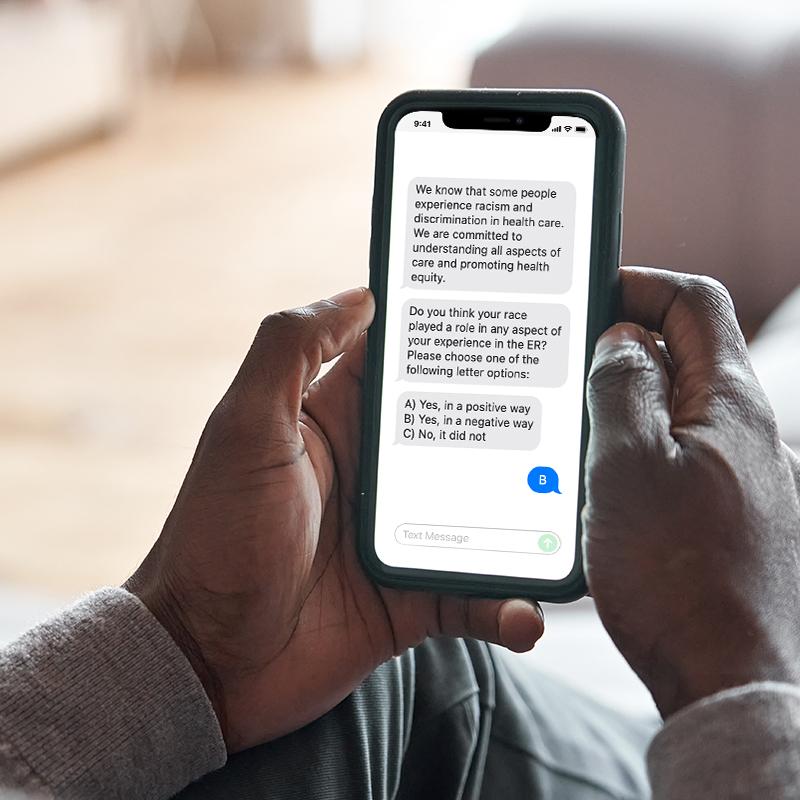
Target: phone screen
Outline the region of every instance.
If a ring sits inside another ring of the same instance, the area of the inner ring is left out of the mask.
[[[395,128],[380,428],[375,505],[375,552],[390,567],[553,580],[563,579],[574,567],[580,483],[581,438],[596,139],[592,125],[579,117],[553,116],[546,131],[462,129],[445,126],[441,112],[422,111],[405,114]]]

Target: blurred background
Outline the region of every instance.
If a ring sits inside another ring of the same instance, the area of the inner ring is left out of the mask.
[[[0,0],[0,640],[5,640],[59,605],[95,587],[123,582],[147,552],[170,509],[205,419],[231,379],[263,315],[366,282],[375,123],[388,100],[406,89],[482,86],[552,86],[596,88],[612,96],[628,119],[629,151],[625,212],[624,260],[712,273],[729,284],[786,439],[800,443],[796,341],[800,342],[797,251],[800,172],[800,18],[794,2],[619,2],[497,0]],[[616,655],[587,602],[551,612],[550,631],[531,659],[609,700],[645,712],[648,700]]]

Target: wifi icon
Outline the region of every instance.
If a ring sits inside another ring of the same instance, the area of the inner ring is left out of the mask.
[[[565,132],[569,132],[572,130],[572,126],[566,125],[562,126],[564,127]]]

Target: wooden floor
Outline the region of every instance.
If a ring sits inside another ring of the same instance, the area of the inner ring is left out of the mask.
[[[404,68],[365,67],[333,75],[297,74],[239,77],[187,77],[149,92],[127,128],[119,134],[21,168],[0,178],[0,583],[68,595],[125,579],[155,539],[177,490],[206,416],[234,373],[261,318],[271,310],[296,305],[366,281],[374,128],[382,106],[395,94],[414,85],[458,85],[464,74],[458,64],[426,65],[424,75]]]

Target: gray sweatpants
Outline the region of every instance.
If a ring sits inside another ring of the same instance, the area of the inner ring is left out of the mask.
[[[649,797],[643,755],[657,724],[630,720],[530,669],[526,663],[476,641],[434,639],[381,666],[348,698],[322,718],[291,735],[231,757],[224,768],[181,792],[179,799],[234,798],[238,800],[507,800],[548,797],[557,800],[625,800]]]

